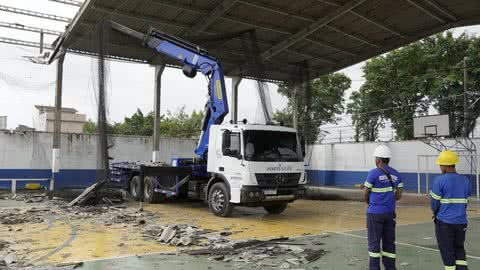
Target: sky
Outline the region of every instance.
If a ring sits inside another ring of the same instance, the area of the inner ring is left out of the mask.
[[[0,115],[8,115],[8,128],[14,128],[21,124],[34,127],[35,105],[54,105],[56,65],[45,65],[33,64],[23,57],[39,55],[39,50],[35,48],[22,47],[0,43]],[[111,61],[109,65],[108,99],[109,121],[114,122],[122,121],[124,117],[132,115],[138,109],[147,112],[153,110],[154,68],[145,64],[140,64]],[[94,88],[95,67],[91,57],[67,54],[64,66],[63,106],[76,108],[79,112],[87,114],[87,119],[95,119],[96,106]],[[179,69],[166,68],[162,78],[161,114],[184,107],[189,112],[203,109],[207,94],[205,77],[197,75],[194,79],[186,78]],[[45,0],[0,0],[0,5],[22,8],[72,18],[79,8]],[[258,98],[254,81],[245,80],[240,84],[239,95],[239,119],[247,118],[251,123],[257,121],[260,114],[258,110]],[[21,24],[60,31],[64,30],[66,23],[58,22],[4,12],[0,12],[0,21]],[[350,140],[354,133],[349,116],[340,116],[341,120],[335,125],[329,125],[322,128],[330,132],[330,140],[335,141],[342,135],[344,140]],[[351,77],[352,85],[345,95],[346,101],[352,92],[358,90],[364,81],[361,68],[365,63],[360,63],[340,71]],[[39,42],[39,34],[5,28],[0,28],[0,37],[4,37]],[[269,84],[270,94],[274,111],[286,108],[287,99],[278,94],[276,84]],[[466,32],[476,35],[480,34],[480,25],[455,29],[456,34]],[[381,137],[387,139],[393,135],[388,125],[381,133]],[[227,92],[230,96],[231,80],[226,78]],[[55,37],[46,35],[45,42],[52,43]]]

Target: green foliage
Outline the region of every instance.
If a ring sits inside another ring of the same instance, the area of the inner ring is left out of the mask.
[[[123,122],[114,124],[114,134],[128,135],[153,136],[153,112],[151,112],[146,115],[144,115],[140,109],[136,109],[138,110],[130,117],[125,117]]]
[[[160,119],[160,135],[166,137],[172,137],[193,138],[199,136],[201,129],[201,124],[203,117],[203,113],[194,111],[190,115],[185,112],[185,108],[183,106],[174,113],[168,111],[166,115],[162,115]],[[145,115],[141,110],[138,109],[131,117],[125,117],[123,122],[113,124],[113,126],[109,126],[108,133],[111,134],[127,135],[148,136],[153,136],[153,130],[154,118],[153,111]],[[84,126],[83,129],[85,133],[96,133],[96,124],[89,120]]]
[[[468,103],[470,107],[479,98],[480,70],[480,39],[475,37],[464,34],[456,38],[449,31],[444,35],[438,35],[433,38],[429,38],[424,41],[424,47],[425,57],[431,65],[431,75],[435,81],[435,86],[429,93],[432,105],[442,114],[450,114],[450,130],[451,136],[462,136],[464,126],[469,134],[475,127],[475,121],[480,115],[480,102],[475,103],[469,110],[469,114],[466,121],[464,115],[463,94],[464,90],[463,81],[463,60],[465,56],[468,57],[467,63],[468,77],[468,92],[477,92],[477,95],[469,95]]]
[[[358,142],[362,139],[365,141],[375,141],[378,136],[378,129],[384,127],[383,122],[383,118],[381,112],[373,112],[378,109],[376,105],[382,103],[378,99],[378,95],[372,94],[372,90],[368,84],[364,84],[359,90],[361,91],[353,92],[350,98],[351,102],[347,106],[347,113],[352,114],[352,123],[355,128],[355,141]]]
[[[96,133],[96,128],[97,128],[95,123],[92,121],[90,120],[86,122],[83,126],[83,133],[87,133],[92,134]]]
[[[372,109],[383,109],[382,116],[392,122],[392,126],[397,132],[397,136],[401,139],[409,139],[413,138],[413,116],[420,114],[424,114],[428,112],[428,104],[423,101],[433,86],[433,80],[423,75],[428,71],[428,63],[423,56],[422,43],[415,43],[398,50],[394,51],[388,55],[375,58],[365,64],[364,70],[369,99],[375,103]],[[362,117],[370,117],[368,114]]]
[[[451,136],[460,136],[464,124],[470,133],[474,128],[475,121],[480,115],[480,103],[471,108],[469,118],[465,122],[463,115],[463,100],[461,96],[463,92],[463,58],[467,55],[473,68],[469,69],[469,90],[478,89],[480,71],[477,64],[480,59],[480,39],[466,35],[456,38],[450,32],[431,37],[394,51],[386,55],[374,58],[366,63],[364,69],[365,83],[360,90],[352,95],[351,102],[348,106],[356,129],[356,139],[362,137],[366,140],[375,140],[383,119],[390,120],[397,133],[398,139],[413,139],[413,120],[414,116],[426,115],[431,105],[442,114],[450,114]],[[471,95],[468,103],[472,105],[477,97]]]
[[[282,111],[277,111],[274,115],[273,119],[291,127],[293,123],[293,106],[296,105],[298,120],[298,128],[301,135],[306,138],[307,143],[313,143],[317,141],[320,131],[319,127],[324,124],[337,122],[336,115],[342,113],[344,109],[343,103],[344,101],[343,97],[345,92],[351,85],[351,80],[345,75],[341,73],[333,73],[335,74],[324,75],[319,78],[309,82],[309,85],[297,93],[296,102],[294,102],[293,91],[292,85],[288,84],[280,85],[278,92],[289,99],[287,108]]]

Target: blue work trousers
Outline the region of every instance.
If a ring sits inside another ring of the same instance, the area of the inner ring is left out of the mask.
[[[445,269],[460,270],[467,270],[468,268],[466,258],[466,252],[464,246],[465,238],[466,234],[467,226],[466,224],[448,224],[443,222],[437,219],[435,223],[435,228],[436,236],[439,248],[444,265]]]
[[[396,270],[395,261],[396,256],[395,251],[395,237],[396,215],[395,213],[387,213],[383,214],[367,214],[368,241],[369,261],[369,270],[380,270],[380,261],[381,259],[386,270]]]

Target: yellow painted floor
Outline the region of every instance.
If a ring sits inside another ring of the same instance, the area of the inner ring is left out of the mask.
[[[209,213],[207,206],[199,202],[175,202],[163,204],[146,205],[145,210],[159,213],[159,218],[155,220],[147,220],[147,223],[170,224],[190,224],[199,226],[205,229],[236,231],[231,237],[237,239],[268,238],[284,236],[293,237],[308,234],[319,234],[333,232],[342,232],[365,229],[365,204],[359,202],[339,201],[300,200],[293,203],[282,215],[267,215],[262,208],[236,208],[232,217],[228,218],[222,218],[216,217]],[[17,243],[13,247],[22,261],[38,264],[55,264],[63,262],[73,262],[132,255],[137,255],[161,252],[175,251],[174,247],[165,246],[151,240],[144,240],[138,227],[126,226],[122,224],[115,224],[108,226],[96,223],[93,219],[84,219],[71,221],[56,220],[48,224],[25,224],[9,226],[0,224],[0,238],[7,241],[11,240]],[[399,225],[406,224],[414,224],[431,221],[431,214],[428,206],[410,205],[400,205],[397,210],[397,221]],[[470,211],[470,215],[478,216],[478,210]],[[138,207],[138,203],[131,203],[129,207]]]

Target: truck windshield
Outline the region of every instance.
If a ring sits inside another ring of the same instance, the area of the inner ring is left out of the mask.
[[[249,161],[284,161],[297,162],[302,161],[302,154],[297,140],[296,133],[290,132],[269,131],[257,130],[248,130],[244,132],[244,139],[245,159]]]

